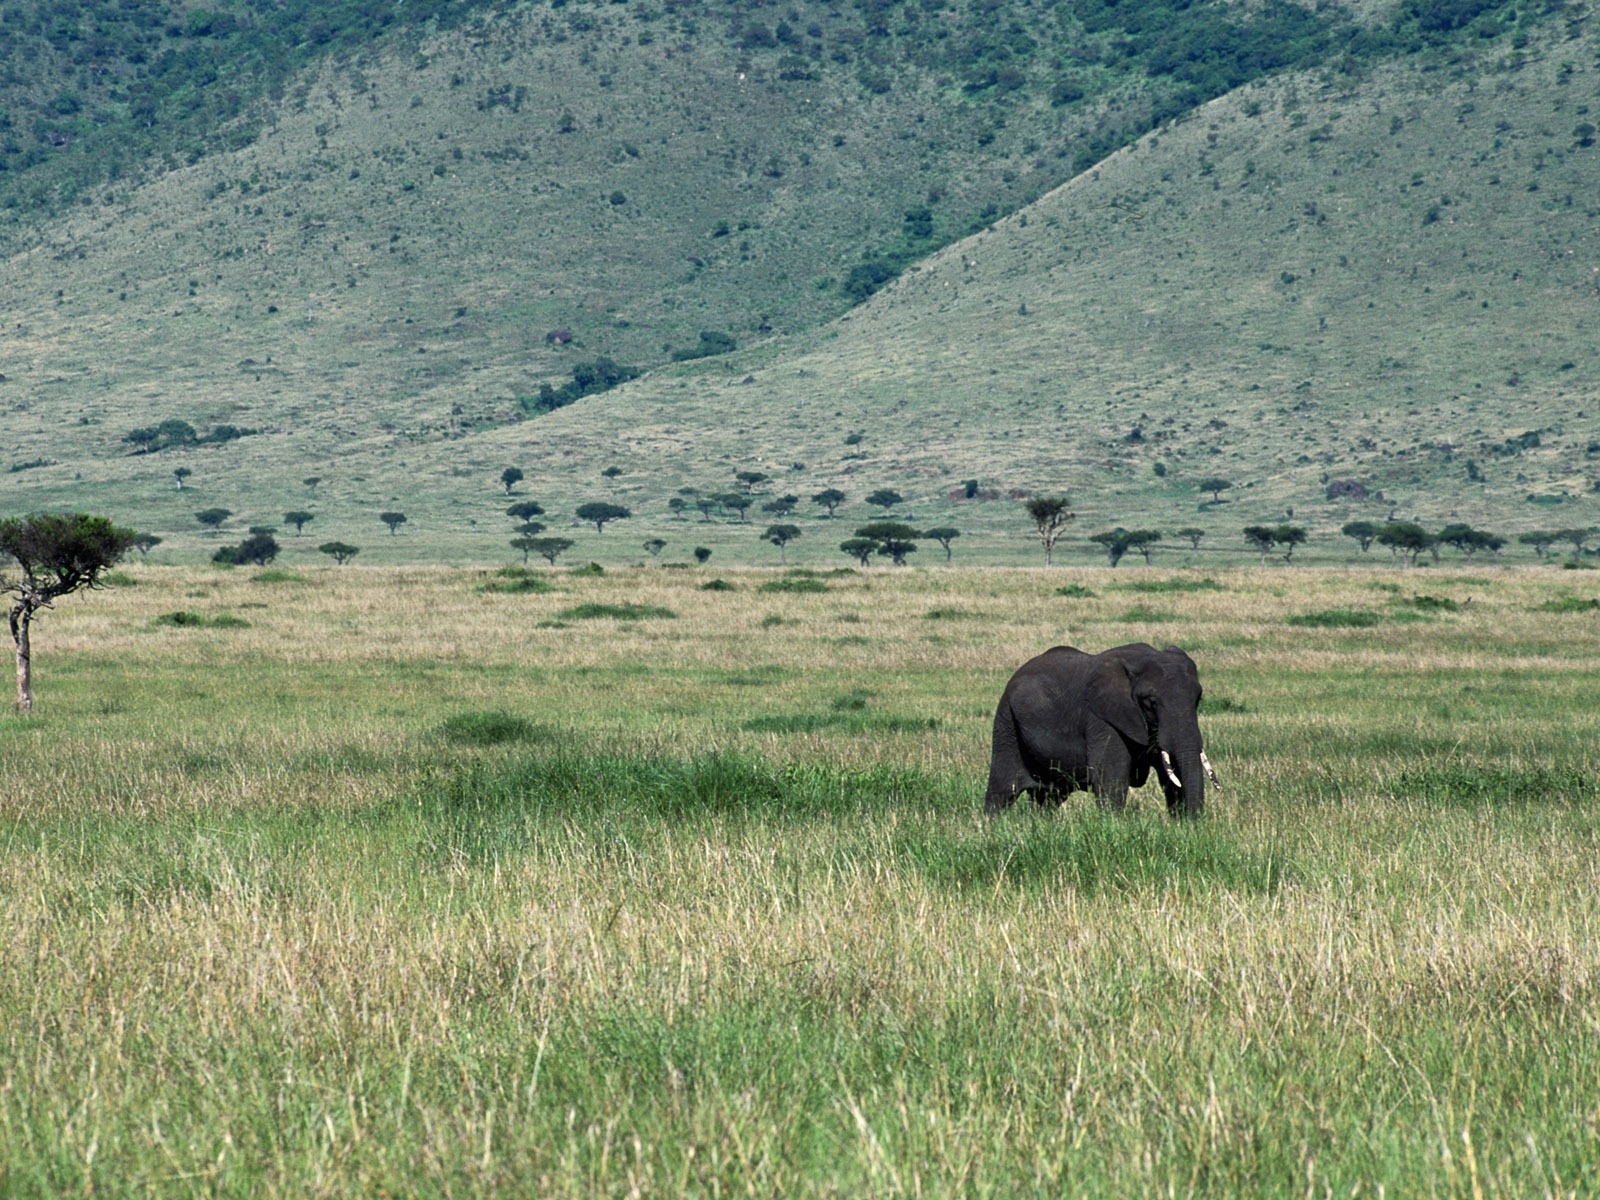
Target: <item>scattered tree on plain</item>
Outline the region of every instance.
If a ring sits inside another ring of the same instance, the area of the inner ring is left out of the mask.
[[[1556,540],[1570,542],[1573,546],[1573,561],[1579,559],[1583,553],[1585,544],[1594,533],[1594,527],[1575,527],[1557,531],[1555,535]]]
[[[512,547],[522,553],[524,565],[528,564],[530,553],[537,552],[540,539],[534,534],[521,534],[509,540]]]
[[[1274,528],[1273,532],[1275,543],[1287,547],[1284,557],[1285,562],[1291,562],[1295,548],[1300,545],[1305,543],[1308,537],[1307,530],[1300,526],[1292,524],[1280,524]]]
[[[829,519],[833,518],[836,508],[842,504],[847,498],[846,494],[835,488],[827,488],[815,494],[811,498],[812,502],[823,506]]]
[[[791,524],[775,524],[768,527],[762,536],[763,540],[775,545],[780,549],[780,561],[786,564],[786,547],[789,542],[801,536],[802,532],[799,526]]]
[[[615,481],[624,473],[622,468],[612,464],[600,472],[601,476],[615,489]]]
[[[1233,484],[1229,480],[1219,477],[1211,477],[1201,481],[1198,486],[1202,492],[1208,492],[1212,494],[1214,503],[1220,503],[1221,492],[1232,488]]]
[[[545,511],[538,502],[530,500],[517,502],[507,507],[505,511],[507,516],[520,523],[525,523],[531,521],[535,517],[543,515]]]
[[[360,552],[360,548],[350,544],[338,541],[330,541],[322,544],[318,547],[319,551],[333,558],[338,565],[343,565]]]
[[[314,495],[317,487],[322,481],[322,477],[318,476],[311,476],[303,479],[303,483]]]
[[[1198,551],[1201,540],[1206,536],[1207,530],[1194,526],[1189,526],[1177,530],[1175,536],[1183,538],[1190,542],[1192,550]]]
[[[869,566],[872,555],[877,552],[879,543],[873,538],[857,536],[841,542],[839,547],[841,551],[857,560],[862,567]]]
[[[107,518],[81,513],[65,514],[40,514],[0,520],[0,559],[9,559],[11,564],[0,570],[0,593],[10,597],[9,626],[16,647],[18,713],[25,715],[32,713],[31,623],[39,612],[50,607],[62,596],[101,585],[103,573],[122,558],[138,537],[134,530],[117,527]]]
[[[1374,522],[1362,520],[1354,520],[1347,523],[1341,527],[1341,534],[1357,541],[1361,552],[1367,553],[1376,536],[1379,528]]]
[[[396,534],[398,527],[407,522],[406,514],[395,511],[388,511],[379,514],[379,520],[388,527],[391,535]]]
[[[1069,501],[1064,497],[1035,497],[1026,501],[1026,509],[1035,526],[1046,555],[1047,566],[1052,564],[1054,546],[1066,527],[1076,516],[1068,508]]]
[[[525,478],[524,473],[521,469],[514,467],[507,467],[502,473],[500,477],[501,482],[507,495],[511,494],[515,485]]]
[[[875,551],[878,555],[888,557],[896,566],[904,566],[908,555],[918,550],[915,539],[922,536],[914,527],[900,522],[882,521],[869,524],[855,530],[856,537],[872,540],[875,544]]]
[[[797,496],[790,494],[775,498],[762,505],[761,511],[774,516],[786,516],[791,513],[800,500]]]
[[[655,537],[646,540],[642,545],[653,560],[658,557],[667,544],[663,538]]]
[[[1259,552],[1261,565],[1265,564],[1266,556],[1274,548],[1276,541],[1274,528],[1270,526],[1258,525],[1253,525],[1243,528],[1243,535],[1251,547]]]
[[[1403,555],[1407,565],[1413,565],[1422,551],[1437,545],[1437,540],[1420,525],[1412,522],[1389,522],[1380,527],[1374,539],[1377,543],[1390,549],[1392,558]]]
[[[703,521],[709,523],[711,519],[711,514],[721,507],[720,498],[716,495],[698,495],[693,500],[694,507],[700,511]]]
[[[1533,547],[1538,557],[1542,559],[1546,557],[1552,544],[1560,539],[1557,531],[1533,531],[1519,535],[1517,539],[1519,543]]]
[[[1128,530],[1120,526],[1111,530],[1103,531],[1090,536],[1088,540],[1102,547],[1106,552],[1109,566],[1115,568],[1130,547]]]
[[[631,517],[631,511],[625,507],[607,502],[588,502],[575,509],[575,515],[581,520],[595,525],[598,533],[602,533],[606,524]]]
[[[866,497],[866,503],[883,508],[886,514],[895,506],[904,502],[904,497],[892,489],[885,488],[874,491]]]
[[[555,565],[557,558],[575,543],[570,539],[559,537],[542,537],[533,539],[530,549],[535,553],[546,559],[551,566]]]
[[[740,523],[748,523],[747,512],[754,503],[754,498],[750,495],[742,493],[721,493],[714,498],[720,507],[735,513]]]
[[[693,554],[698,564],[704,566],[712,556],[713,552],[711,549],[703,546],[699,546],[694,549]]]
[[[951,543],[960,536],[960,531],[952,527],[935,527],[923,531],[922,536],[937,541],[945,551],[947,563],[951,561],[952,551]]]
[[[1149,565],[1151,553],[1154,547],[1162,538],[1160,531],[1145,529],[1131,531],[1127,536],[1127,547],[1141,554],[1146,564]]]
[[[195,518],[203,527],[215,531],[232,515],[232,511],[222,508],[209,508],[195,513]]]
[[[236,546],[222,547],[213,554],[211,562],[221,565],[267,565],[275,559],[281,548],[272,533],[257,527],[245,540]]]
[[[314,514],[304,510],[292,510],[284,514],[285,523],[294,525],[297,537],[301,535],[304,525],[314,520]]]
[[[155,534],[141,532],[136,535],[133,544],[142,558],[148,554],[149,550],[162,543],[164,539]]]
[[[736,472],[735,477],[746,493],[750,493],[758,484],[767,482],[770,478],[767,474],[751,470]]]
[[[179,467],[174,469],[172,473],[176,481],[178,490],[183,490],[185,480],[193,474],[192,470],[187,467]]]

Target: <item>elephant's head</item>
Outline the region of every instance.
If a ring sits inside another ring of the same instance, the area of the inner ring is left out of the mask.
[[[1198,707],[1203,693],[1195,663],[1181,648],[1172,645],[1161,650],[1143,644],[1120,647],[1105,654],[1121,668],[1121,677],[1110,672],[1107,719],[1128,739],[1158,754],[1156,768],[1169,788],[1176,787],[1178,794],[1177,810],[1195,817],[1203,811],[1206,769],[1198,720]]]

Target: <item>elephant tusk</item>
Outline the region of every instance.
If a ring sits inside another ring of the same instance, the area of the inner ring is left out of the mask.
[[[1203,750],[1200,752],[1200,759],[1202,766],[1215,789],[1220,792],[1222,789],[1221,785],[1213,768]]]
[[[1162,749],[1160,756],[1164,774],[1173,787],[1181,789],[1182,785],[1177,775],[1168,752]]]

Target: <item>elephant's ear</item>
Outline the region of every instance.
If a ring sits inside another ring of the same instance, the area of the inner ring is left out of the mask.
[[[1142,745],[1148,740],[1149,732],[1145,718],[1134,698],[1131,677],[1122,663],[1112,660],[1101,663],[1092,676],[1088,688],[1088,704],[1092,712],[1110,725],[1127,740]]]

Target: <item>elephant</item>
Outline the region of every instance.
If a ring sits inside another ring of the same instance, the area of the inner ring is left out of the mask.
[[[1217,782],[1204,753],[1197,714],[1202,692],[1195,663],[1179,646],[1156,649],[1143,643],[1120,646],[1094,655],[1069,646],[1055,646],[1025,663],[1014,673],[1002,694],[994,721],[991,766],[984,807],[990,815],[1007,809],[1021,793],[1040,803],[1061,803],[1068,792],[1091,789],[1106,809],[1122,811],[1129,787],[1143,786],[1153,769],[1162,786],[1170,815],[1197,817],[1203,812],[1206,775]]]

